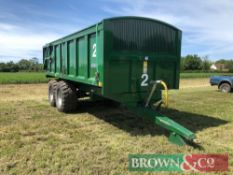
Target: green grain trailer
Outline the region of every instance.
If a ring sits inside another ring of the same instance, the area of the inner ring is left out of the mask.
[[[137,17],[118,17],[116,18],[105,19],[98,23],[92,26],[47,44],[43,48],[43,61],[47,77],[54,78],[49,83],[49,101],[52,106],[56,106],[60,112],[69,112],[76,109],[77,103],[77,99],[86,95],[93,97],[99,97],[113,100],[121,103],[137,114],[142,116],[151,118],[157,124],[171,131],[169,140],[179,145],[184,145],[186,140],[191,141],[196,137],[192,132],[165,116],[152,109],[153,104],[157,103],[159,105],[163,102],[167,103],[165,96],[165,102],[162,98],[161,84],[164,88],[175,89],[179,89],[179,70],[181,50],[181,31],[175,27],[164,22],[153,19]]]

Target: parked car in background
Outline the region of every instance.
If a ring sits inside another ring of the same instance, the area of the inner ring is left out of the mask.
[[[228,93],[232,91],[233,89],[233,76],[228,76],[222,75],[224,76],[214,76],[210,77],[210,83],[212,86],[217,85],[218,87],[221,91],[221,92]]]

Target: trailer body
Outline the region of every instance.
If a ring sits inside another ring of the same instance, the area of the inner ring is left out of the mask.
[[[152,119],[153,122],[171,131],[170,141],[179,145],[184,145],[186,140],[192,141],[196,136],[192,132],[165,116],[156,111],[152,107],[154,103],[162,104],[163,102],[167,107],[168,97],[167,89],[179,89],[179,75],[181,51],[181,31],[174,26],[158,20],[139,17],[118,17],[106,19],[92,26],[47,44],[43,48],[43,59],[47,77],[55,78],[49,84],[49,101],[52,106],[56,106],[59,111],[64,112],[68,112],[75,109],[77,99],[84,94],[88,94],[92,97],[98,97],[110,99],[119,102],[138,115]],[[162,85],[165,89],[165,100],[162,99],[162,93],[161,91]]]
[[[67,36],[45,45],[43,49],[43,55],[45,66],[47,76],[71,81],[76,83],[81,88],[89,90],[91,89],[94,94],[117,101],[124,104],[133,105],[143,102],[146,98],[151,87],[149,81],[160,79],[166,82],[169,89],[177,89],[179,86],[179,71],[181,43],[181,31],[173,26],[158,20],[138,17],[120,17],[116,18],[105,19],[98,23],[85,29]],[[161,94],[159,90],[153,96],[152,100],[156,101],[161,98]]]

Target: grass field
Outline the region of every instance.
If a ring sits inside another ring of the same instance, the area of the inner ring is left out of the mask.
[[[233,94],[226,94],[218,92],[216,87],[201,87],[203,83],[198,84],[199,80],[194,80],[187,83],[186,80],[181,82],[181,91],[169,91],[170,107],[168,110],[163,109],[162,112],[169,116],[173,119],[195,132],[198,138],[201,143],[199,148],[194,148],[190,146],[180,147],[169,143],[166,136],[168,133],[159,127],[137,117],[123,108],[99,103],[93,103],[86,101],[80,102],[79,107],[75,114],[64,114],[49,106],[47,100],[47,84],[16,85],[0,85],[0,174],[112,174],[129,174],[128,169],[128,153],[151,153],[162,154],[185,153],[227,153],[230,157],[229,162],[230,172],[224,174],[232,174],[233,168],[233,141],[232,137],[233,133]],[[196,88],[189,88],[193,82]]]
[[[48,80],[45,76],[45,73],[43,72],[24,72],[10,73],[6,73],[0,72],[0,84],[20,84],[39,83],[43,83],[48,82]],[[217,75],[233,75],[233,73],[181,73],[180,77],[182,78],[180,79],[185,79],[202,78],[209,78],[210,76]]]
[[[215,75],[229,75],[233,76],[233,73],[181,73],[180,76],[182,79],[193,78],[208,78]]]
[[[43,83],[48,82],[48,80],[45,76],[45,73],[41,72],[24,72],[10,73],[6,73],[0,72],[0,84],[21,84],[38,83]]]

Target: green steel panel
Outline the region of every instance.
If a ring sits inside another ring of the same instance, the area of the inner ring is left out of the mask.
[[[50,60],[51,68],[51,72],[55,73],[55,62],[56,64],[55,56],[53,55],[55,55],[54,51],[54,47],[50,47],[50,52],[49,50],[51,57],[51,62]]]
[[[106,21],[107,30],[111,33],[113,41],[112,42],[112,49],[116,51],[131,51],[144,52],[148,53],[149,52],[153,52],[157,54],[169,53],[175,55],[177,54],[176,43],[176,38],[177,30],[163,24],[150,20],[144,20],[133,18],[119,18],[115,19]]]
[[[55,48],[55,52],[56,66],[56,73],[60,73],[61,69],[61,56],[60,45],[56,45]]]
[[[179,78],[180,47],[180,31],[174,27],[159,21],[149,19],[132,17],[122,18],[115,18],[104,20],[105,40],[105,72],[109,72],[106,76],[104,84],[110,85],[112,86],[105,87],[105,95],[110,98],[118,100],[123,103],[128,104],[132,103],[136,104],[145,101],[150,91],[152,85],[149,83],[153,80],[162,80],[166,82],[169,88],[178,88]],[[161,93],[157,92],[153,95],[152,102],[161,99]],[[116,78],[116,73],[118,69],[119,78]],[[114,64],[113,66],[112,60],[114,60]],[[124,94],[128,92],[128,95]]]
[[[156,75],[156,79],[160,79],[167,83],[168,88],[172,88],[175,87],[176,83],[175,81],[176,79],[176,62],[175,62],[159,61],[161,62],[157,62],[156,66],[156,70],[155,75]]]
[[[75,76],[75,71],[76,67],[74,66],[76,66],[75,51],[75,43],[72,39],[72,41],[69,41],[68,44],[68,53],[69,71],[68,70],[69,74],[69,75],[74,76]]]
[[[113,98],[120,97],[120,98],[125,100],[124,97],[126,93],[131,95],[131,97],[127,99],[127,103],[132,102],[139,101],[137,102],[144,101],[148,96],[149,91],[150,93],[151,87],[150,82],[155,79],[155,65],[157,65],[154,60],[150,61],[145,61],[145,59],[141,59],[141,57],[132,57],[128,56],[121,59],[120,60],[115,57],[110,60],[109,62],[110,68],[108,72],[109,77],[107,91],[108,91],[106,94]],[[162,97],[161,96],[160,92],[154,94],[154,101],[158,100]],[[164,73],[163,71],[163,75],[167,75],[170,76],[170,71],[166,72],[166,69]],[[159,76],[157,76],[161,79],[163,78]],[[146,77],[143,76],[145,73]],[[145,69],[145,65],[146,63],[146,67]]]
[[[62,55],[61,53],[62,57],[61,61],[62,65],[61,63],[62,70],[61,73],[63,74],[67,74],[67,50],[66,46],[67,48],[66,43],[62,43]]]
[[[115,60],[108,63],[111,65],[111,69],[109,69],[108,73],[110,76],[109,82],[108,82],[107,86],[110,94],[119,93],[119,94],[126,93],[128,92],[129,86],[130,75],[129,68],[129,62],[125,61],[115,61]],[[121,68],[119,72],[119,67]]]
[[[79,77],[85,79],[83,78],[87,78],[87,66],[88,62],[87,57],[87,53],[85,52],[87,44],[86,45],[86,40],[83,36],[83,38],[80,38],[78,41],[78,46],[77,50],[78,54],[78,75]]]
[[[96,34],[91,34],[90,36],[89,34],[88,44],[89,48],[88,46],[89,50],[88,59],[88,77],[91,78],[95,78],[95,73],[97,72],[97,68],[95,67],[97,67],[96,62],[97,55],[97,51],[96,48],[97,50],[96,39]]]

